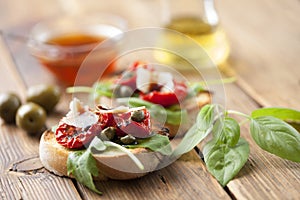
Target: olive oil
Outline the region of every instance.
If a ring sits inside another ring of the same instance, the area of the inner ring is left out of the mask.
[[[217,26],[210,25],[199,18],[193,17],[182,17],[172,19],[170,23],[165,26],[165,28],[171,29],[179,32],[184,34],[184,37],[182,34],[165,34],[160,42],[160,45],[169,50],[175,49],[179,51],[181,55],[176,55],[169,52],[160,52],[155,55],[159,60],[169,64],[173,64],[175,67],[179,68],[184,69],[183,63],[189,62],[195,60],[203,66],[201,67],[208,67],[205,65],[210,65],[213,63],[216,65],[220,65],[225,62],[228,56],[230,51],[228,42],[225,34],[221,28]],[[195,41],[198,45],[193,44]],[[189,38],[192,38],[192,42]]]

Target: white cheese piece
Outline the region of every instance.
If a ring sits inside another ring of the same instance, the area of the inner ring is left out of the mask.
[[[173,92],[174,90],[174,86],[173,77],[171,73],[165,72],[159,72],[157,78],[157,82],[158,84],[163,86],[164,87],[160,90],[163,92]]]
[[[94,124],[98,121],[98,116],[93,112],[89,110],[88,106],[84,106],[82,102],[81,102],[76,98],[74,98],[70,103],[69,108],[71,109],[70,110],[65,117],[62,118],[59,124],[61,124],[66,123],[66,124],[81,128],[84,128],[90,126]]]
[[[113,109],[105,110],[99,110],[100,113],[123,113],[136,111],[145,109],[145,106],[131,108],[124,106],[120,106]]]
[[[147,93],[149,91],[149,87],[151,82],[151,77],[152,75],[150,71],[141,67],[140,67],[138,68],[137,69],[137,73],[136,71],[137,75],[136,83],[137,89],[138,89],[144,93]]]
[[[162,92],[169,92],[174,91],[174,86],[173,77],[171,73],[167,72],[163,72],[151,71],[141,67],[137,69],[137,78],[136,82],[137,88],[138,89],[144,93],[148,93],[151,83],[155,83],[160,85],[164,87],[162,87]]]

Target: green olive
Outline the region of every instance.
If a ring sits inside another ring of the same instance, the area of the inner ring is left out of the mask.
[[[114,96],[118,98],[130,97],[133,93],[132,87],[131,89],[129,86],[122,85],[124,86],[119,85],[117,86],[116,87],[114,91]]]
[[[38,133],[42,131],[44,127],[46,120],[46,112],[42,107],[37,104],[30,102],[21,106],[17,111],[16,118],[16,122],[17,126],[23,129],[29,133],[32,134]]]
[[[131,119],[134,121],[138,122],[142,122],[143,121],[145,117],[144,112],[143,110],[136,110],[138,111],[133,111],[131,114]]]
[[[127,145],[132,144],[136,141],[136,138],[134,136],[130,135],[128,135],[121,137],[120,140],[123,144]]]
[[[48,113],[51,112],[59,101],[61,94],[61,93],[58,87],[57,86],[49,85],[36,85],[31,87],[27,90],[26,99],[27,102],[33,102],[43,107]]]
[[[15,116],[17,111],[21,104],[21,100],[20,99],[16,94],[10,93],[1,93],[0,96],[0,117],[7,123],[14,123],[15,121]]]
[[[105,128],[105,129],[101,131],[100,135],[100,139],[105,140],[111,140],[115,137],[116,129],[117,128],[112,127],[109,127]]]

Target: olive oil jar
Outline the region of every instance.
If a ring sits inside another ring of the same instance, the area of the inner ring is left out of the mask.
[[[180,70],[185,70],[190,68],[191,63],[198,65],[198,67],[203,68],[219,66],[226,62],[229,55],[230,49],[226,36],[219,23],[219,17],[214,5],[214,0],[162,0],[160,7],[162,10],[161,15],[162,13],[161,19],[162,27],[173,31],[165,31],[165,33],[159,42],[159,46],[166,50],[164,51],[159,51],[154,55],[158,60],[167,64],[171,65]],[[173,50],[177,50],[175,54]]]

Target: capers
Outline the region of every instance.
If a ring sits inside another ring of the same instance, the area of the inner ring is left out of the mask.
[[[100,139],[105,140],[110,140],[114,139],[116,131],[116,128],[114,127],[109,127],[105,128],[105,129],[101,131],[100,135]]]
[[[123,85],[120,85],[116,86],[116,87],[114,91],[114,95],[116,98],[120,98],[129,97],[133,94],[133,92],[132,88],[131,88],[128,86]]]
[[[37,104],[30,102],[19,107],[16,114],[16,122],[17,126],[23,129],[29,133],[30,134],[34,134],[38,133],[42,131],[44,127],[46,119],[46,113],[44,109],[40,106]]]
[[[134,136],[130,135],[128,135],[121,137],[120,140],[123,144],[127,145],[132,144],[136,141],[136,138]]]
[[[43,107],[48,113],[51,112],[59,101],[61,94],[59,88],[55,86],[51,85],[36,85],[31,87],[27,90],[26,101],[29,102],[33,102]]]
[[[15,94],[11,93],[1,93],[0,96],[0,117],[7,123],[14,123],[15,121],[15,117],[17,110],[20,106],[21,105],[21,101],[19,97]]]
[[[143,121],[145,117],[144,112],[143,110],[136,110],[138,111],[133,111],[131,114],[131,119],[134,121],[138,122],[142,122]]]

